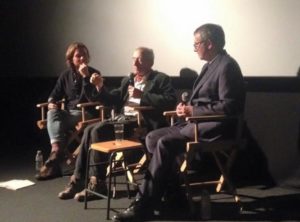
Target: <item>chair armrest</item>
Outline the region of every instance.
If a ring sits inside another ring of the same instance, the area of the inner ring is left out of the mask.
[[[134,111],[141,111],[154,110],[154,108],[150,106],[134,106],[132,107]]]
[[[99,110],[100,114],[100,117],[103,122],[104,119],[104,115],[105,109],[108,109],[110,107],[106,107],[102,105],[99,105],[94,108],[97,110]]]
[[[85,103],[81,103],[77,104],[77,107],[80,108],[94,106],[100,105],[100,102],[87,102]]]
[[[79,131],[83,129],[88,125],[89,125],[93,123],[99,122],[104,120],[104,108],[107,108],[102,105],[99,105],[102,103],[98,102],[85,102],[87,103],[83,103],[77,104],[78,109],[79,108],[81,108],[82,116],[82,120],[79,122],[77,124],[75,128]],[[95,109],[99,110],[99,117],[91,119],[86,120],[85,115],[85,108],[88,107],[92,107],[90,106],[95,106]]]
[[[46,110],[48,106],[48,102],[44,103],[40,103],[35,106],[41,109],[41,119],[37,121],[37,126],[41,129],[47,128],[46,127],[47,123],[46,116]]]
[[[46,107],[48,106],[48,102],[44,102],[46,103],[40,103],[35,106],[39,108]]]
[[[37,121],[37,126],[41,129],[42,129],[46,128],[47,124],[46,115],[46,110],[48,107],[49,102],[46,102],[42,103],[38,103],[36,106],[36,107],[41,109],[41,119]],[[61,104],[61,108],[64,109],[64,104],[65,100],[63,99],[59,101],[58,100],[57,104]]]
[[[218,115],[210,115],[196,116],[186,117],[186,121],[194,122],[198,123],[196,122],[206,122],[217,121],[221,121],[229,118],[233,118],[234,117],[224,115],[222,114]]]
[[[194,128],[195,142],[198,142],[198,123],[205,122],[209,122],[220,121],[218,122],[230,119],[239,119],[243,116],[242,115],[232,116],[227,116],[223,114],[218,114],[220,115],[208,115],[198,116],[186,117],[186,121],[189,121],[194,123]]]
[[[162,113],[164,114],[162,115],[167,116],[177,116],[177,115],[176,111],[166,111]]]
[[[88,102],[84,103],[80,103],[76,105],[78,106],[76,107],[81,108],[82,116],[82,122],[85,122],[86,121],[85,112],[85,108],[87,107],[96,106],[100,104],[99,102]],[[100,114],[100,118],[102,117]]]
[[[128,106],[133,108],[133,110],[138,112],[137,117],[137,122],[139,127],[143,126],[142,125],[141,120],[142,122],[142,118],[141,113],[143,111],[149,111],[154,110],[154,107],[150,106],[134,106],[128,105]]]
[[[177,117],[177,115],[176,111],[166,111],[162,113],[164,114],[163,115],[167,117],[167,118],[170,122],[171,127],[173,124],[174,126],[175,117]]]
[[[38,103],[36,106],[36,107],[41,108],[47,108],[49,103],[50,102],[46,102],[42,103]],[[65,99],[64,99],[57,101],[56,104],[62,104],[62,109],[64,109],[64,105]]]
[[[95,119],[91,119],[83,121],[78,122],[75,127],[77,131],[81,131],[80,130],[85,128],[87,126],[94,123],[102,121],[102,119],[100,118],[93,118]]]
[[[94,108],[98,110],[102,110],[106,108],[109,108],[102,105],[98,105]]]

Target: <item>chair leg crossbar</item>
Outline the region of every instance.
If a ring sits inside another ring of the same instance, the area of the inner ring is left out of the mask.
[[[221,173],[221,175],[218,180],[207,181],[195,182],[191,182],[190,179],[188,171],[189,167],[188,154],[183,162],[180,169],[184,176],[184,185],[186,190],[186,194],[190,207],[192,214],[196,214],[194,213],[198,211],[195,209],[195,205],[193,199],[192,191],[192,187],[197,186],[203,186],[216,185],[215,192],[220,193],[223,189],[225,184],[226,186],[226,191],[233,197],[234,201],[238,206],[240,211],[244,210],[243,209],[236,188],[230,179],[228,175],[228,173],[233,157],[235,154],[234,152],[233,155],[229,155],[227,160],[225,164],[222,164],[222,163],[217,154],[217,152],[211,152],[214,158],[214,160],[218,168]]]

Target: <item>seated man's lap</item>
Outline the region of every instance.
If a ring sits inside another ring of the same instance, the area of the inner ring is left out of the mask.
[[[180,128],[176,126],[173,126],[169,127],[162,128],[149,132],[146,138],[146,145],[149,152],[153,154],[157,148],[158,144],[159,143],[168,144],[172,143],[175,146],[182,146],[186,143],[187,139],[182,135],[180,133]]]

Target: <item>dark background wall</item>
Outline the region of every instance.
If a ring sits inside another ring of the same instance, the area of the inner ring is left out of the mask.
[[[49,146],[46,132],[38,130],[35,124],[40,115],[35,105],[46,100],[55,82],[59,72],[65,67],[64,60],[64,52],[67,43],[74,39],[63,29],[77,21],[69,16],[70,12],[67,6],[68,1],[62,1],[66,15],[67,26],[57,23],[57,27],[51,22],[57,19],[57,6],[61,10],[62,5],[57,1],[35,1],[31,3],[20,1],[2,1],[0,11],[0,33],[0,59],[1,63],[0,72],[1,88],[0,86],[1,116],[2,125],[1,129],[0,156],[16,153],[23,153]],[[246,179],[247,175],[258,175],[265,176],[265,171],[269,171],[271,175],[277,182],[299,186],[300,171],[299,140],[300,81],[296,76],[296,69],[294,77],[289,73],[279,73],[275,71],[272,76],[259,77],[261,73],[252,73],[252,76],[246,75],[247,89],[246,118],[248,129],[249,144],[240,159],[244,167],[235,172]],[[191,81],[185,81],[179,79],[179,72],[170,73],[175,88],[182,90],[191,87]],[[117,86],[120,80],[118,76],[128,73],[124,70],[124,73],[115,73],[106,76],[107,84],[111,86]],[[112,51],[117,49],[119,45],[112,41],[111,45]],[[129,46],[128,51],[129,56],[134,46]],[[110,66],[117,64],[119,60],[114,60]],[[130,66],[130,55],[127,62]],[[64,19],[61,13],[59,19]],[[67,37],[61,40],[61,36]],[[81,6],[80,2],[74,1]]]

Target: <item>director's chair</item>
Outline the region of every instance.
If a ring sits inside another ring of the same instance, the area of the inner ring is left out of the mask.
[[[186,151],[184,155],[184,159],[180,167],[180,172],[183,174],[184,182],[183,186],[185,187],[187,199],[189,203],[191,214],[195,217],[197,210],[194,203],[192,186],[194,188],[198,186],[206,186],[215,185],[215,192],[218,193],[225,191],[233,196],[234,200],[238,205],[240,210],[242,210],[242,206],[235,186],[230,177],[230,170],[236,158],[238,151],[244,147],[246,142],[243,136],[244,121],[243,114],[237,116],[215,115],[201,116],[187,117],[186,120],[194,124],[194,141],[186,142]],[[234,137],[226,139],[219,139],[209,142],[200,140],[198,132],[198,123],[211,122],[229,121],[227,120],[236,121],[236,129],[235,127]],[[220,173],[219,179],[215,180],[207,180],[193,181],[191,180],[194,170],[191,170],[191,163],[196,154],[194,153],[207,154],[212,155],[215,164]],[[165,116],[169,118],[173,124],[176,118],[176,111],[169,111],[164,113]]]
[[[77,124],[74,129],[69,132],[68,131],[66,147],[67,155],[67,164],[69,165],[74,162],[79,152],[79,147],[78,147],[74,150],[72,150],[69,146],[75,142],[77,145],[80,144],[81,138],[82,133],[86,126],[93,123],[101,121],[103,121],[105,117],[105,111],[106,107],[102,106],[99,102],[85,102],[87,103],[83,103],[77,104],[77,107],[80,108],[82,116],[80,121]],[[42,130],[47,128],[47,120],[46,116],[48,109],[48,102],[44,102],[46,103],[40,103],[35,106],[39,108],[40,108],[40,119],[36,121],[38,128]],[[94,107],[97,106],[99,111],[99,116],[92,119],[88,119],[86,115],[86,108],[89,107]],[[65,108],[64,99],[58,102],[58,103],[63,111]]]

